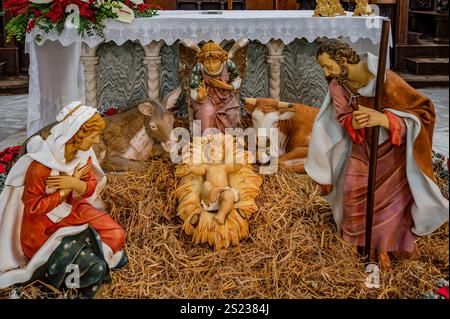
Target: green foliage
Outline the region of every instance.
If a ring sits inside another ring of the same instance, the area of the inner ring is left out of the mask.
[[[60,20],[54,23],[44,16],[51,11],[52,3],[44,4],[36,4],[31,2],[27,4],[27,10],[22,11],[19,15],[14,16],[7,24],[5,28],[7,35],[7,41],[14,39],[18,41],[23,41],[27,32],[34,28],[40,29],[47,33],[54,29],[59,34],[63,33],[65,26],[65,22],[69,13],[68,13]],[[101,3],[90,3],[90,9],[94,11],[95,20],[92,21],[80,15],[80,24],[77,30],[81,36],[88,36],[97,35],[104,38],[103,30],[105,26],[104,23],[106,19],[114,19],[118,17],[116,13],[112,12],[113,8],[119,8],[119,4],[117,1],[123,2],[123,0],[118,0],[114,1],[105,1]],[[141,12],[137,11],[137,6],[134,7],[135,17],[151,17],[157,14],[158,9],[151,9]],[[9,11],[6,9],[0,12],[1,16]],[[39,11],[38,16],[35,15],[35,9]]]
[[[8,42],[15,38],[17,41],[21,41],[24,39],[26,30],[28,23],[29,18],[23,15],[19,15],[14,17],[5,25],[5,30],[7,34],[6,41]]]
[[[151,9],[151,10],[140,12],[135,12],[135,16],[138,17],[152,17],[156,15],[157,15],[158,10],[154,9]]]

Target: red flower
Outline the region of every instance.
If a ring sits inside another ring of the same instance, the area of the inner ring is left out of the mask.
[[[27,10],[28,6],[31,3],[27,0],[5,0],[3,4],[3,8],[9,13],[15,16],[16,15],[20,14]]]
[[[85,18],[89,19],[94,15],[94,11],[91,9],[90,9],[88,4],[84,5],[86,6],[81,6],[80,9],[80,15]]]
[[[29,21],[28,26],[27,24],[26,32],[30,32],[34,27],[35,26],[36,18],[33,18],[33,19]]]
[[[104,116],[109,116],[113,115],[117,113],[117,110],[113,107],[109,108],[104,114]]]
[[[151,6],[147,4],[144,3],[137,6],[138,13],[139,12],[141,12],[146,11],[152,8],[151,7]]]
[[[0,174],[4,173],[5,175],[6,173],[6,169],[4,165],[0,163]]]
[[[12,162],[14,155],[15,154],[10,153],[6,153],[8,154],[2,155],[4,156],[0,158],[0,162],[1,161],[4,163],[8,163],[8,164]]]
[[[18,146],[9,147],[5,150],[6,152],[14,154],[18,154],[20,151],[21,147],[20,145],[16,145]]]

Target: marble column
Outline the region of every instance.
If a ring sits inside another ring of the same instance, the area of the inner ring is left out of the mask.
[[[99,59],[96,54],[97,47],[91,48],[86,43],[82,43],[81,55],[80,60],[84,66],[85,86],[85,103],[90,106],[97,107],[97,74],[96,70]]]
[[[154,41],[148,45],[144,46],[144,50],[145,54],[143,63],[147,66],[148,86],[148,99],[159,100],[160,96],[160,86],[161,64],[161,58],[160,53],[161,49],[164,44],[163,40],[158,41]]]
[[[281,82],[281,67],[284,61],[283,51],[286,45],[280,40],[275,40],[271,39],[266,45],[269,51],[269,55],[267,57],[267,62],[269,66],[269,97],[275,99],[280,100]]]

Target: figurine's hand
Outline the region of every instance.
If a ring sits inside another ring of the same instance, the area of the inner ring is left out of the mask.
[[[390,129],[390,123],[388,117],[384,114],[378,111],[359,105],[359,109],[353,112],[353,116],[352,125],[356,129],[367,127],[381,126],[387,128],[385,129]]]
[[[204,82],[201,82],[201,83],[197,89],[197,101],[201,102],[206,98],[208,94],[206,86]]]
[[[55,189],[70,189],[75,190],[78,194],[82,194],[86,192],[87,184],[83,181],[71,176],[63,176],[59,175],[61,176],[49,176],[46,180],[45,182],[48,187]]]
[[[79,169],[79,165],[77,165],[72,176],[80,180],[82,180],[88,177],[89,174],[91,169],[91,165],[88,160],[88,163],[82,167],[80,168]]]
[[[224,90],[233,91],[234,89],[234,87],[230,84],[229,84],[222,80],[218,79],[215,79],[213,78],[209,80],[208,83],[209,84],[217,88],[224,89]]]
[[[187,165],[181,165],[176,168],[176,172],[177,176],[183,176],[187,175],[191,173],[191,171],[190,167],[186,164]]]

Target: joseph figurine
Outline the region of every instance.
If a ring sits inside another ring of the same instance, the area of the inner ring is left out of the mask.
[[[381,111],[373,110],[376,83],[378,58],[370,53],[358,54],[345,42],[335,39],[330,39],[321,44],[318,50],[317,59],[329,81],[329,91],[314,124],[305,169],[309,176],[322,186],[325,197],[331,205],[336,222],[345,240],[355,247],[363,247],[365,243],[365,226],[369,155],[371,142],[368,130],[375,126],[380,126],[380,133],[373,218],[372,245],[377,251],[382,270],[390,269],[390,256],[415,256],[418,252],[415,247],[416,236],[428,235],[449,220],[448,201],[444,198],[435,182],[432,164],[432,141],[435,118],[435,110],[432,102],[409,85],[394,72],[387,70],[383,90]]]

